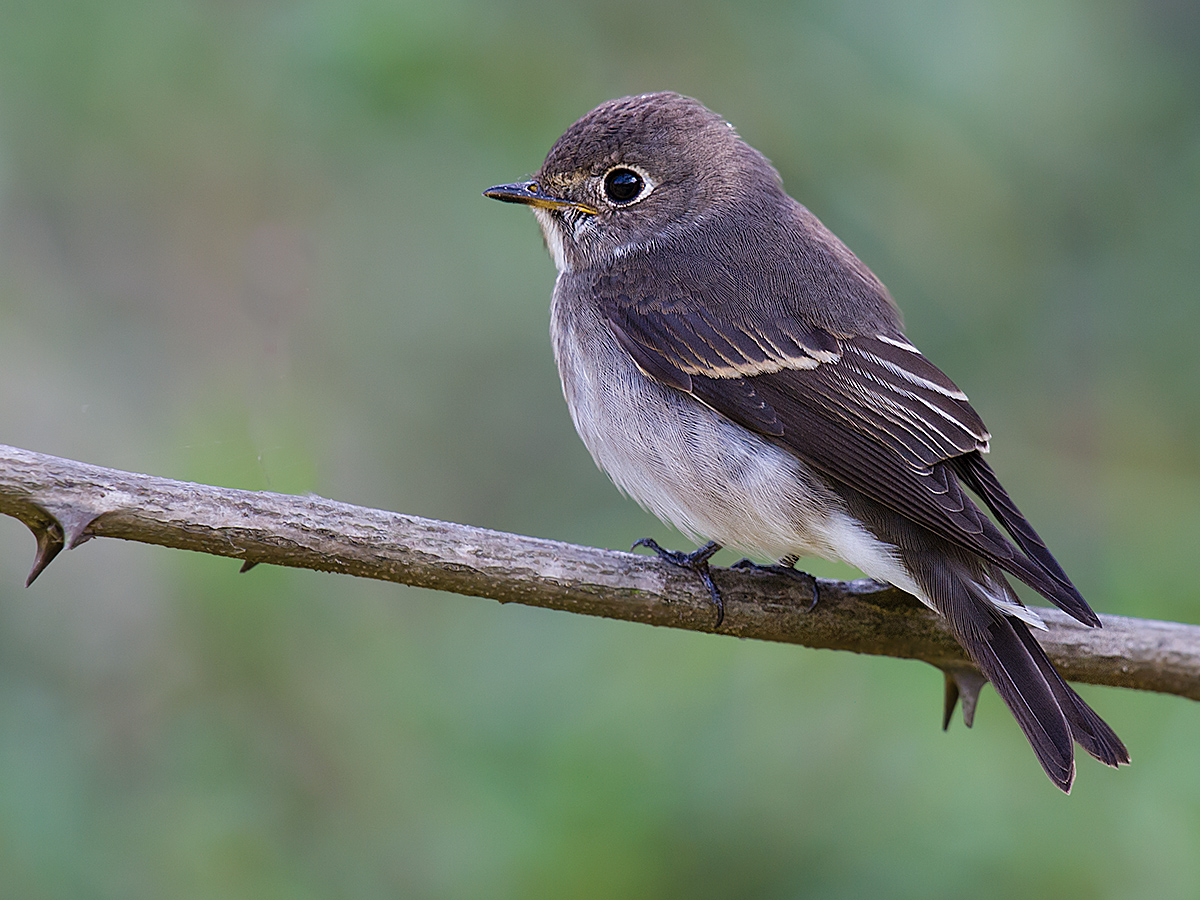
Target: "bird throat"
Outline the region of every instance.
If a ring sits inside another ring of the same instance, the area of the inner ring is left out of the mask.
[[[555,211],[543,208],[532,207],[543,234],[546,246],[559,273],[570,272],[572,267],[566,253],[564,229],[566,225],[561,216]]]

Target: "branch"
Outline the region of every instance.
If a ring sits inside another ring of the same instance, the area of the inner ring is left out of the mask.
[[[64,547],[72,549],[92,537],[113,537],[243,559],[243,570],[258,563],[310,568],[567,611],[705,632],[714,632],[715,616],[707,592],[694,576],[650,557],[561,543],[356,506],[316,497],[226,489],[109,469],[0,445],[0,511],[26,523],[38,541],[30,584]],[[718,569],[713,572],[727,609],[721,634],[926,661],[946,671],[949,701],[962,689],[968,719],[980,678],[935,614],[898,589],[866,580],[847,582],[820,580],[820,604],[809,613],[810,590],[796,579],[765,572]],[[1172,693],[1200,700],[1200,626],[1102,615],[1103,629],[1088,628],[1055,609],[1038,609],[1050,630],[1038,638],[1064,677],[1077,681]]]

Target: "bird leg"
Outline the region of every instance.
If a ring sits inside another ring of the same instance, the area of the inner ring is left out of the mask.
[[[712,540],[690,553],[663,549],[657,542],[650,538],[643,538],[634,543],[631,550],[641,546],[652,550],[662,560],[675,566],[687,569],[697,574],[709,591],[712,602],[717,610],[717,620],[714,627],[720,628],[724,617],[724,605],[719,592],[712,579],[708,560],[722,547]]]
[[[789,555],[782,558],[777,564],[769,565],[759,565],[746,557],[730,566],[731,569],[763,571],[787,576],[804,582],[811,590],[812,600],[806,611],[811,612],[816,608],[819,600],[819,592],[817,579],[809,573],[794,569],[799,557],[795,555]]]

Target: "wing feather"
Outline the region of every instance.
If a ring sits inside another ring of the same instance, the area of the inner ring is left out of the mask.
[[[965,394],[902,335],[897,322],[866,333],[808,321],[792,297],[771,295],[764,285],[738,285],[726,277],[706,277],[681,262],[652,270],[606,275],[593,286],[613,335],[646,375],[676,389],[689,392],[720,413],[791,451],[828,477],[901,514],[934,533],[1003,567],[1081,621],[1098,625],[1098,620],[979,455],[988,450],[990,436]],[[963,485],[978,493],[1015,541],[1015,546],[966,494]],[[672,272],[668,284],[659,284],[661,270]]]

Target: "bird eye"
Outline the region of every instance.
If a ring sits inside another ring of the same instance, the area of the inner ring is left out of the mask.
[[[627,204],[639,198],[645,189],[645,181],[641,175],[628,168],[619,167],[611,170],[604,176],[604,191],[609,200],[617,204]]]

